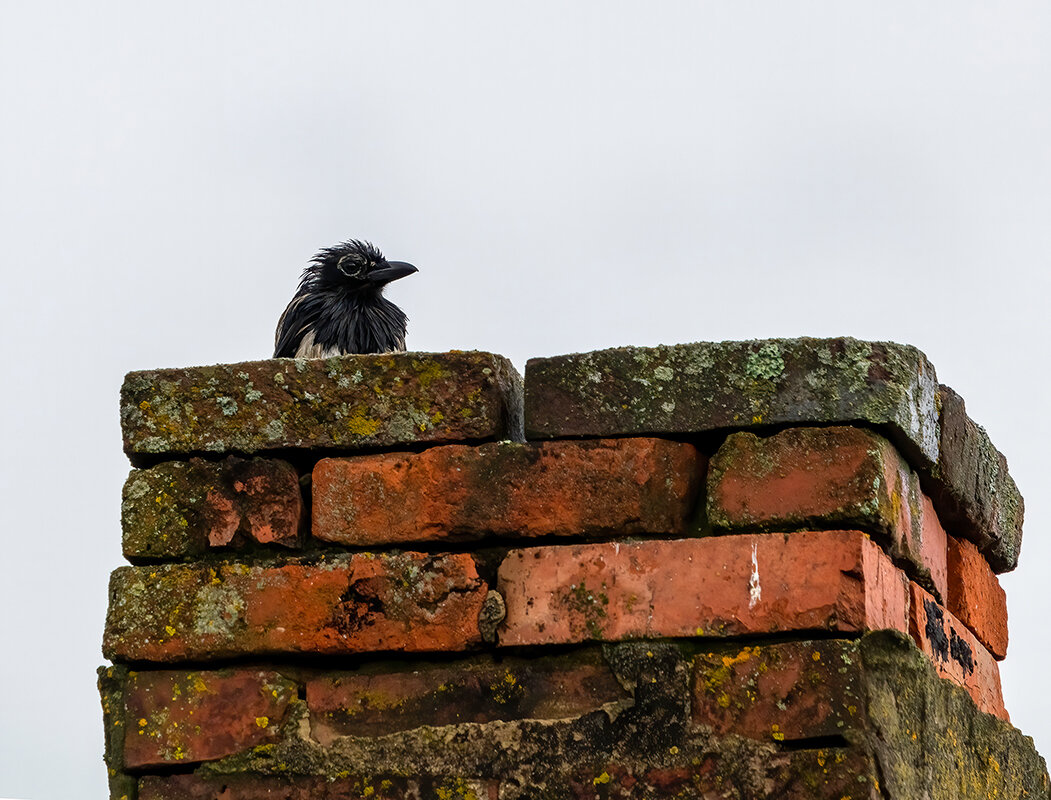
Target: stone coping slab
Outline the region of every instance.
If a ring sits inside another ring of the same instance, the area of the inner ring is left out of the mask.
[[[918,466],[934,466],[939,456],[938,385],[934,369],[924,354],[912,346],[842,337],[829,339],[804,338],[694,343],[652,347],[627,347],[529,360],[526,367],[525,396],[526,436],[537,439],[662,433],[681,434],[785,424],[814,424],[864,422],[884,429]]]
[[[137,465],[199,453],[254,453],[284,449],[353,450],[440,442],[521,439],[521,378],[508,359],[486,352],[447,352],[341,356],[323,359],[284,359],[134,372],[127,374],[121,392],[121,419],[125,451]]]

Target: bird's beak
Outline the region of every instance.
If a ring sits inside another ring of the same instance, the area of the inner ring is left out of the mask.
[[[386,267],[379,269],[373,270],[369,273],[368,278],[370,282],[381,284],[385,284],[398,279],[412,274],[419,271],[414,265],[405,262],[393,261],[388,261]]]

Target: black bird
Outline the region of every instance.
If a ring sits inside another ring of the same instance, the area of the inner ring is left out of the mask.
[[[304,270],[297,292],[279,319],[275,336],[275,357],[320,358],[344,354],[381,353],[405,350],[407,317],[401,309],[382,296],[383,287],[390,282],[419,271],[409,263],[386,260],[378,248],[368,242],[353,239],[319,251]]]

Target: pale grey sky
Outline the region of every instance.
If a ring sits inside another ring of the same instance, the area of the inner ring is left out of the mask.
[[[1011,618],[1011,652],[1001,671],[1013,721],[1051,754],[1051,694],[1046,689],[1048,584],[1051,464],[1048,275],[1051,246],[1051,9],[1044,3],[624,2],[185,2],[0,2],[0,221],[3,271],[0,322],[8,349],[1,398],[4,580],[0,581],[0,796],[42,800],[104,796],[101,714],[94,687],[109,570],[119,565],[119,496],[128,466],[121,452],[116,397],[123,373],[133,369],[245,360],[269,356],[274,325],[311,253],[346,237],[363,237],[422,270],[389,293],[410,315],[409,347],[417,350],[486,349],[509,355],[521,369],[528,357],[626,344],[841,334],[911,343],[923,349],[1005,454],[1028,503],[1020,570],[1005,578]]]

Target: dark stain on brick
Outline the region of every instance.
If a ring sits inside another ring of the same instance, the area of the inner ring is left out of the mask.
[[[953,660],[960,664],[967,676],[973,673],[975,667],[972,650],[970,646],[964,639],[957,635],[955,629],[950,629],[950,654]]]
[[[950,656],[950,644],[945,632],[944,612],[936,602],[924,598],[924,606],[926,618],[925,633],[933,651],[941,661],[947,661]]]

